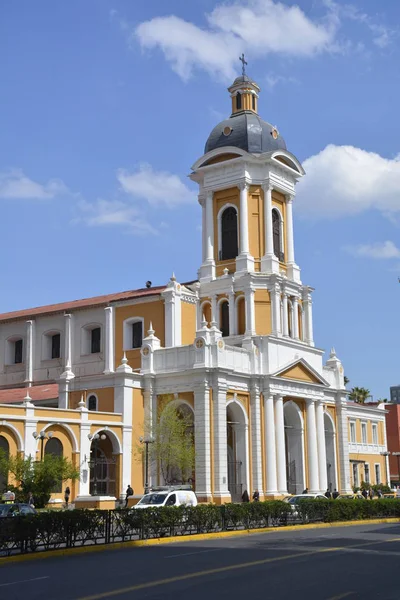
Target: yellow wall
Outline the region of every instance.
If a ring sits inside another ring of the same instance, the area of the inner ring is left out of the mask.
[[[279,377],[297,380],[310,382],[315,383],[321,383],[305,366],[301,364],[297,364],[292,367],[286,371],[280,374]]]
[[[86,398],[89,398],[91,394],[95,394],[98,399],[98,412],[114,412],[114,388],[108,387],[110,388],[89,389],[85,391]],[[69,395],[69,409],[76,409],[80,401],[82,393],[81,391],[71,391]]]
[[[270,295],[267,290],[261,290],[257,289],[259,290],[255,290],[255,326],[257,335],[268,335],[272,332],[271,317],[271,310]]]
[[[144,337],[147,336],[147,332],[150,326],[150,320],[156,335],[160,340],[161,346],[165,346],[165,323],[164,302],[160,297],[151,302],[117,307],[115,311],[115,363],[117,367],[120,364],[123,356],[123,322],[127,319],[135,317],[142,317],[144,320]],[[141,365],[140,349],[135,349],[126,351],[126,355],[130,366],[134,369],[139,369]]]
[[[217,276],[221,275],[225,267],[235,270],[235,259],[224,261],[220,261],[218,255],[218,221],[217,217],[220,210],[225,204],[231,204],[235,206],[237,210],[238,218],[237,224],[239,233],[240,226],[239,222],[240,218],[240,190],[236,187],[235,187],[215,192],[213,197],[214,217],[214,256],[217,268]],[[238,247],[239,245],[239,238],[238,240]]]
[[[261,258],[265,252],[264,210],[264,197],[262,188],[259,186],[250,186],[248,194],[248,213],[250,254],[255,258],[255,270],[259,272]]]
[[[182,301],[181,304],[181,316],[182,338],[182,345],[192,344],[194,340],[196,332],[196,305],[194,304]]]
[[[349,453],[349,461],[353,460],[362,461],[369,464],[370,474],[370,482],[372,485],[376,484],[375,469],[375,464],[380,464],[380,469],[381,483],[387,484],[386,462],[385,457],[378,454],[357,454]],[[358,464],[359,482],[360,485],[362,481],[365,481],[365,473],[364,464],[360,463]],[[353,463],[350,463],[350,471],[351,485],[354,486],[353,475]]]

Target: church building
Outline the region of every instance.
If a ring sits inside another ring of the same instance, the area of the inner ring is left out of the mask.
[[[11,454],[21,453],[39,460],[46,452],[67,457],[80,469],[80,480],[70,483],[71,499],[78,506],[112,507],[130,483],[136,495],[144,493],[145,469],[135,450],[144,434],[144,422],[156,423],[168,402],[185,411],[193,421],[195,460],[193,483],[199,501],[221,503],[240,500],[243,491],[259,491],[261,499],[277,498],[304,491],[324,493],[327,489],[348,493],[368,477],[371,483],[387,482],[385,410],[348,403],[343,367],[333,348],[324,365],[324,351],[314,344],[312,287],[302,282],[300,266],[296,262],[292,211],[296,198],[296,184],[306,173],[297,158],[288,150],[279,130],[258,116],[259,86],[243,72],[229,88],[231,116],[214,127],[189,177],[198,185],[202,219],[202,260],[196,281],[178,282],[173,274],[168,284],[14,312],[0,314],[0,448]],[[150,484],[164,484],[159,468],[153,466],[150,473]],[[52,503],[62,503],[61,489],[53,494]]]

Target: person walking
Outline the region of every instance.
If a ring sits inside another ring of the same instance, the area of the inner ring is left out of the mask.
[[[250,502],[249,494],[248,494],[247,490],[244,490],[243,494],[242,495],[242,501],[243,503],[247,503]]]
[[[67,486],[65,490],[64,495],[65,504],[66,508],[68,508],[70,495],[70,488]]]
[[[374,495],[372,488],[372,486],[369,490],[369,499],[372,500]]]
[[[34,507],[34,498],[32,492],[29,492],[28,497],[28,505],[32,507],[33,509]]]
[[[330,491],[329,488],[328,488],[325,493],[326,498],[331,499],[332,496]]]
[[[252,498],[254,502],[259,502],[259,493],[257,489],[253,494],[253,497]]]
[[[130,484],[129,484],[126,490],[125,507],[126,509],[128,506],[128,501],[129,497],[133,495],[134,494],[134,490],[132,488]]]
[[[333,494],[332,495],[333,500],[334,499],[337,499],[339,495],[339,493],[336,489],[335,487]]]
[[[368,491],[365,489],[363,489],[361,493],[364,498],[367,499],[368,499]]]

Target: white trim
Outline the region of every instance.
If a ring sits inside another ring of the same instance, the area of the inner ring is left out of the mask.
[[[45,431],[56,425],[64,429],[68,432],[73,450],[74,453],[79,453],[79,447],[77,439],[73,431],[67,424],[58,422],[54,422],[48,424],[40,429],[41,431]]]
[[[41,362],[52,360],[60,360],[62,357],[62,334],[61,330],[54,329],[50,329],[50,330],[43,332],[42,336],[41,353]],[[55,335],[60,335],[60,356],[53,359],[51,356],[52,344],[52,337]]]
[[[237,239],[238,253],[239,251],[239,242],[240,244],[239,233],[240,226],[239,219],[239,212],[237,206],[231,203],[225,203],[220,209],[217,215],[217,229],[218,233],[217,237],[218,249],[217,260],[221,262],[220,254],[222,250],[222,228],[221,221],[223,212],[228,208],[231,207],[235,209],[237,218]],[[233,260],[237,257],[233,257],[232,259],[225,259],[228,260]]]
[[[111,430],[106,426],[107,427],[103,426],[93,432],[93,436],[99,433],[103,433],[110,437],[110,440],[112,444],[113,448],[113,454],[123,454],[122,449],[121,443],[117,435]],[[90,447],[92,442],[92,441],[93,437],[90,441]]]
[[[104,329],[101,323],[96,322],[92,322],[81,326],[80,345],[80,350],[81,356],[84,356],[96,354],[101,354],[103,347],[103,333]],[[96,328],[100,328],[100,353],[91,353],[91,332]]]
[[[356,421],[351,419],[349,419],[349,445],[350,443],[355,444],[357,444],[356,427]],[[354,439],[352,439],[352,435],[351,434],[352,430],[352,426],[354,426]]]
[[[2,426],[11,430],[15,436],[17,440],[17,450],[20,451],[24,451],[24,443],[22,438],[17,428],[13,425],[4,421],[0,421],[0,426]],[[10,406],[9,404],[5,406]]]
[[[123,351],[138,349],[132,347],[132,330],[130,326],[138,322],[142,322],[142,341],[145,337],[144,324],[144,317],[135,317],[126,318],[123,322]]]

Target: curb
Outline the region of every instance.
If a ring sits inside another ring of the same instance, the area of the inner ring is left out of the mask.
[[[176,543],[182,543],[203,541],[213,539],[217,539],[267,533],[283,533],[303,530],[320,529],[335,527],[347,527],[364,525],[389,524],[400,523],[400,518],[386,518],[365,520],[343,521],[328,523],[319,523],[300,525],[294,525],[246,530],[238,530],[213,533],[198,534],[160,538],[154,538],[146,540],[139,540],[106,544],[56,550],[42,551],[30,554],[24,554],[0,558],[0,567],[13,563],[67,556],[123,549],[123,548],[146,547]]]

